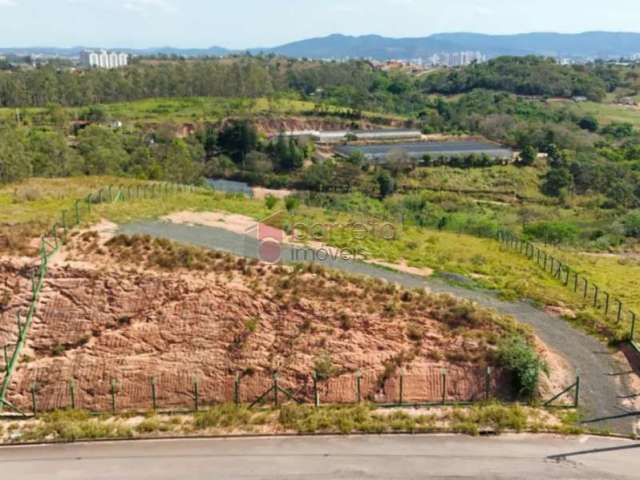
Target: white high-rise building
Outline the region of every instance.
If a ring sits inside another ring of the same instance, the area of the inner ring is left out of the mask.
[[[86,67],[91,68],[103,68],[108,69],[119,68],[127,66],[129,57],[127,53],[113,51],[109,52],[105,50],[101,50],[99,51],[85,51],[81,53],[81,64]]]

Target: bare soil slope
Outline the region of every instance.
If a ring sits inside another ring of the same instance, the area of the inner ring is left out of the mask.
[[[354,401],[354,372],[361,370],[363,396],[385,401],[397,399],[400,368],[405,374],[405,399],[436,400],[441,396],[440,367],[448,367],[447,396],[463,401],[484,395],[484,366],[496,366],[493,353],[498,338],[521,330],[514,322],[448,296],[429,295],[421,291],[406,291],[378,281],[350,278],[310,267],[297,269],[269,266],[217,253],[141,237],[117,237],[103,245],[94,232],[78,236],[62,260],[50,270],[39,309],[20,368],[14,378],[11,400],[27,409],[31,404],[31,386],[36,381],[38,402],[43,409],[70,405],[69,382],[73,378],[78,405],[98,409],[109,409],[111,379],[117,379],[118,405],[123,408],[148,408],[150,404],[150,378],[156,378],[158,401],[164,406],[190,405],[194,379],[198,380],[203,401],[227,401],[233,399],[233,378],[240,373],[242,399],[251,401],[271,385],[271,373],[278,370],[281,383],[303,397],[309,393],[311,371],[336,378],[323,384],[325,398],[335,401]],[[15,338],[15,311],[25,303],[28,286],[29,266],[8,259],[0,266],[0,298],[11,297],[1,308],[0,345]],[[497,370],[492,379],[493,391],[506,395],[507,379]]]

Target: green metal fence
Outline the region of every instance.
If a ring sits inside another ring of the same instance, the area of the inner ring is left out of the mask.
[[[3,377],[0,389],[0,411],[6,407],[19,411],[17,407],[7,400],[7,394],[11,384],[11,380],[26,342],[33,320],[47,273],[49,261],[67,240],[71,229],[81,224],[83,219],[90,216],[94,205],[108,202],[125,201],[166,197],[172,194],[194,191],[194,186],[169,183],[155,183],[131,186],[111,185],[85,197],[75,201],[71,209],[62,210],[59,216],[60,220],[54,223],[50,229],[42,235],[38,257],[39,262],[31,276],[31,289],[27,311],[23,318],[19,311],[16,316],[17,326],[17,338],[15,344],[4,345],[2,349],[4,360]]]
[[[255,372],[248,375],[236,374],[213,379],[186,375],[178,385],[162,374],[133,380],[122,377],[108,377],[89,386],[76,378],[50,383],[39,383],[35,380],[30,383],[30,391],[21,392],[22,402],[20,406],[34,415],[48,411],[79,408],[96,413],[124,413],[153,411],[172,412],[197,411],[201,408],[218,404],[229,403],[251,407],[272,405],[276,407],[286,403],[314,405],[351,405],[365,402],[381,408],[422,408],[452,406],[469,406],[494,401],[513,402],[516,398],[509,382],[510,376],[504,369],[461,368],[456,372],[435,366],[419,375],[402,373],[388,377],[380,386],[378,376],[370,372],[364,374],[357,372],[328,378],[316,373],[283,377],[276,372]],[[577,408],[579,404],[580,381],[579,376],[574,383],[549,399],[533,403],[548,408]]]
[[[526,256],[554,278],[583,299],[586,304],[596,310],[602,312],[606,319],[614,318],[619,325],[626,318],[630,323],[629,340],[635,349],[640,352],[640,344],[636,340],[636,320],[637,316],[635,312],[625,307],[623,301],[608,292],[603,290],[596,284],[575,269],[551,255],[533,243],[519,238],[509,231],[502,230],[498,232],[497,238],[505,247],[520,253]]]

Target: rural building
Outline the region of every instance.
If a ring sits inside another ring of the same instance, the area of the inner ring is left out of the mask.
[[[381,129],[377,130],[345,130],[325,131],[305,130],[284,132],[285,136],[300,137],[311,137],[315,142],[329,144],[343,142],[349,140],[382,141],[402,140],[406,141],[421,139],[421,133],[419,130],[405,129]]]
[[[510,161],[514,159],[514,151],[500,145],[485,142],[471,141],[456,141],[454,142],[422,142],[398,144],[363,145],[346,145],[336,147],[336,153],[341,156],[347,157],[356,152],[361,152],[365,159],[373,163],[384,163],[389,156],[396,152],[403,152],[413,159],[422,159],[427,155],[434,158],[443,157],[455,157],[473,154],[480,155],[486,155],[495,159],[504,159]]]

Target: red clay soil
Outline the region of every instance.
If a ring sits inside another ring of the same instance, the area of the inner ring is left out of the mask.
[[[96,410],[110,409],[111,379],[117,379],[117,408],[148,409],[151,404],[150,378],[156,378],[158,402],[163,408],[191,405],[194,379],[198,379],[201,402],[232,401],[234,376],[241,373],[240,399],[251,402],[272,384],[272,372],[278,370],[280,385],[307,399],[311,393],[311,373],[316,367],[333,379],[321,382],[322,401],[346,402],[355,400],[355,371],[362,371],[361,397],[388,402],[399,399],[399,371],[404,371],[404,399],[408,401],[436,401],[442,399],[442,367],[447,367],[447,399],[468,400],[485,395],[485,367],[494,363],[492,352],[497,339],[516,329],[513,323],[493,314],[445,296],[432,296],[422,292],[407,292],[376,281],[356,280],[323,271],[300,271],[246,262],[232,257],[206,254],[209,263],[199,265],[200,270],[175,269],[166,272],[149,264],[133,265],[102,250],[91,262],[65,262],[51,268],[43,290],[41,304],[11,388],[10,400],[22,408],[31,409],[31,385],[36,381],[38,406],[41,410],[70,406],[68,380],[76,382],[76,406]],[[28,268],[6,258],[0,265],[0,346],[15,339],[15,311],[27,304]],[[507,395],[507,376],[494,369],[491,388],[496,394]],[[183,255],[179,249],[165,245],[168,250]]]

